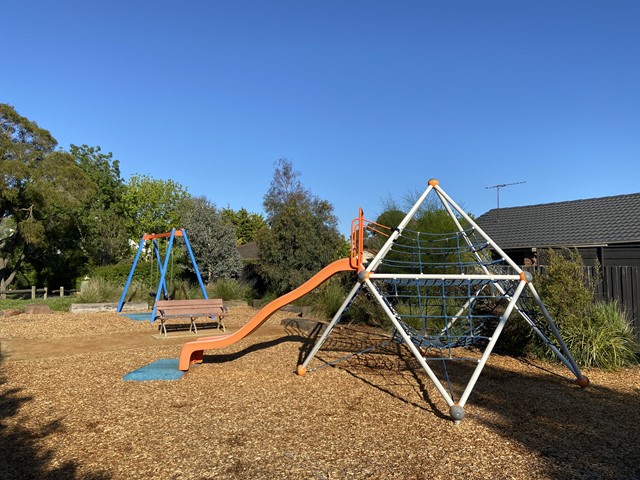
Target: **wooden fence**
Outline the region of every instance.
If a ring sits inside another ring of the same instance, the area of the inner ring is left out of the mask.
[[[79,290],[65,290],[63,286],[55,290],[50,290],[46,287],[42,288],[37,288],[33,286],[29,289],[5,290],[0,290],[0,299],[7,299],[7,297],[29,298],[29,294],[32,300],[34,300],[40,296],[45,299],[49,298],[50,296],[57,297],[63,297],[69,294],[75,293]]]
[[[625,310],[628,315],[632,325],[635,329],[636,337],[640,343],[640,268],[636,266],[606,266],[600,268],[600,276],[597,280],[595,291],[598,299],[608,301],[613,300],[617,300],[620,307]],[[595,274],[594,267],[584,266],[585,270],[589,279],[593,279]],[[539,272],[544,272],[546,266],[540,266],[532,267],[521,267],[525,270],[530,271],[534,269]]]
[[[601,278],[597,285],[597,293],[600,298],[607,300],[616,299],[619,303],[627,312],[635,329],[637,339],[640,341],[640,274],[638,266],[606,266],[602,268]]]

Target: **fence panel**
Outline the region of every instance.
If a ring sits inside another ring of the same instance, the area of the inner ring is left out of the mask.
[[[600,269],[600,277],[596,279],[595,291],[598,299],[608,301],[616,299],[621,307],[626,311],[629,317],[631,323],[635,330],[636,337],[640,343],[640,268],[636,266],[606,266]],[[589,282],[593,281],[596,272],[593,266],[584,266],[587,280]],[[546,264],[533,267],[521,267],[525,270],[540,273],[544,273],[547,269]]]
[[[627,312],[635,329],[637,338],[640,342],[640,274],[638,266],[605,266],[602,270],[602,279],[598,286],[598,291],[603,299],[616,299],[619,303]]]

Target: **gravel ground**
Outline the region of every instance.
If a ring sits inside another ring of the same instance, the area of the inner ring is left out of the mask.
[[[294,374],[299,359],[309,348],[308,334],[292,326],[280,327],[292,313],[280,312],[253,335],[221,352],[207,351],[204,362],[178,381],[124,382],[122,375],[161,358],[177,358],[183,339],[149,340],[157,327],[110,314],[78,314],[24,315],[0,318],[0,345],[4,357],[0,365],[0,477],[8,479],[49,478],[76,479],[366,479],[640,479],[640,368],[617,372],[587,371],[593,385],[583,390],[566,380],[564,368],[493,354],[466,406],[466,419],[457,426],[448,419],[446,404],[403,347],[393,345],[311,372],[302,378]],[[317,366],[380,339],[379,334],[346,327],[335,330],[313,365]],[[254,312],[251,308],[232,308],[225,323],[229,331],[247,321]],[[27,345],[42,345],[40,354],[25,358],[19,351]],[[463,363],[450,373],[465,379],[471,373],[471,366]],[[143,338],[137,346],[121,339]],[[463,386],[454,382],[454,394]]]

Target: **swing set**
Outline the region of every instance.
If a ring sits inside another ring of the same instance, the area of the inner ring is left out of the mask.
[[[116,311],[121,312],[124,306],[127,292],[131,283],[132,279],[138,263],[143,252],[147,252],[151,247],[151,255],[156,259],[151,258],[152,280],[154,271],[159,272],[158,281],[156,289],[152,294],[154,297],[154,304],[149,321],[153,322],[156,317],[156,307],[159,299],[170,300],[170,291],[167,285],[166,279],[169,267],[169,261],[171,257],[171,271],[173,271],[173,254],[174,240],[181,237],[188,253],[200,287],[204,299],[208,299],[205,286],[202,279],[185,229],[177,229],[173,228],[170,232],[155,234],[144,234],[141,239],[130,271]],[[166,248],[161,249],[158,240],[166,240]],[[163,259],[162,250],[166,250]]]

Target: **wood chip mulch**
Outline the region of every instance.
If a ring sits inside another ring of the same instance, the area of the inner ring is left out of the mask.
[[[593,385],[584,390],[567,380],[568,371],[559,366],[493,354],[465,408],[466,418],[457,426],[448,417],[448,408],[427,377],[403,348],[393,343],[298,377],[294,374],[299,359],[309,350],[309,333],[285,322],[293,314],[280,311],[255,333],[224,351],[205,351],[205,361],[177,381],[126,382],[121,378],[127,373],[161,358],[176,358],[186,338],[153,339],[157,326],[108,313],[25,315],[0,318],[0,478],[7,479],[280,479],[640,479],[640,368],[616,372],[586,371]],[[311,367],[317,367],[384,339],[378,332],[344,326],[335,330]],[[473,368],[465,361],[451,369],[452,390],[458,396]],[[247,321],[256,311],[247,307],[232,308],[225,322],[229,332]]]

